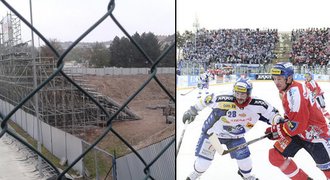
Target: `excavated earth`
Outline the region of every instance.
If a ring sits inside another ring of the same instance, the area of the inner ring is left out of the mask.
[[[128,105],[129,109],[139,116],[142,119],[138,120],[114,121],[112,124],[113,129],[132,145],[135,149],[139,149],[162,140],[175,134],[175,122],[170,124],[166,122],[166,116],[163,111],[164,107],[168,107],[170,103],[170,97],[165,93],[153,78],[147,85]],[[121,105],[140,88],[147,79],[149,75],[124,75],[119,76],[86,76],[88,83],[94,86],[98,92],[113,99]],[[117,149],[113,146],[123,147],[123,154],[129,152],[129,149],[111,132],[97,145],[104,149]],[[175,74],[160,74],[156,76],[172,96],[175,96]],[[85,138],[87,141],[92,142],[104,131],[104,128],[91,128]]]

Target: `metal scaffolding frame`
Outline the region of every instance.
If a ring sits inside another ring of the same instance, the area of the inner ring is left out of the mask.
[[[43,88],[38,93],[39,116],[42,121],[72,134],[81,136],[88,128],[97,126],[105,128],[107,119],[104,113],[85,95],[65,79],[62,75],[58,75]],[[27,43],[21,43],[20,26],[20,22],[11,14],[9,14],[11,20],[13,31],[12,39],[8,41],[4,41],[3,23],[3,19],[0,24],[2,30],[0,33],[0,48],[0,99],[1,99],[15,106],[34,89],[33,64],[33,60],[31,50]],[[119,109],[120,105],[110,98],[97,92],[94,87],[87,82],[81,74],[74,74],[67,72],[65,73],[88,92],[111,114]],[[35,62],[36,68],[37,84],[39,85],[48,78],[56,67],[57,59],[46,57],[36,57]],[[140,119],[137,115],[126,107],[116,118],[116,120],[135,120]],[[33,100],[30,100],[22,106],[22,110],[34,115],[36,114]]]

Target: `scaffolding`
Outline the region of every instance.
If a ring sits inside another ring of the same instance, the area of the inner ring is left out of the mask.
[[[105,127],[107,122],[107,117],[87,96],[80,91],[61,75],[58,75],[38,92],[39,117],[44,122],[74,135],[83,136],[88,128],[101,127]],[[0,45],[0,99],[7,102],[15,106],[30,93],[34,90],[33,61],[31,50],[27,43],[21,43],[20,26],[20,22],[12,14],[8,14],[1,22]],[[69,72],[64,72],[84,89],[102,105],[109,114],[112,114],[119,109],[119,104],[110,98],[97,92],[95,87],[87,82],[82,74],[73,74]],[[38,86],[47,79],[53,73],[56,68],[57,59],[46,57],[36,57],[35,61],[37,81]],[[140,118],[127,107],[116,116],[115,120],[136,120]],[[33,115],[36,115],[33,98],[23,105],[21,109]],[[6,35],[7,31],[3,26],[7,23],[12,27],[12,35]],[[9,20],[5,23],[4,19]]]

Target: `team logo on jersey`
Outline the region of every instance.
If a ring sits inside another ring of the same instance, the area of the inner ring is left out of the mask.
[[[287,124],[290,130],[293,131],[297,128],[298,124],[298,122],[291,121],[287,121]]]
[[[236,109],[236,105],[234,103],[230,102],[220,102],[219,105],[219,109],[232,110]]]
[[[245,129],[242,125],[238,124],[240,125],[236,125],[235,127],[231,126],[223,126],[223,129],[232,134],[237,135],[245,133]]]
[[[255,124],[250,123],[249,121],[246,125],[246,127],[251,129],[254,125]]]

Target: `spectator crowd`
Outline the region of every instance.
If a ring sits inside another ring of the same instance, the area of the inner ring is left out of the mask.
[[[310,28],[306,29],[301,29],[293,30],[291,34],[292,49],[291,54],[292,63],[296,65],[301,65],[306,64],[311,67],[327,65],[329,61],[330,53],[330,44],[329,40],[330,40],[329,28]]]
[[[196,35],[194,38],[187,40],[184,44],[182,50],[183,60],[203,64],[217,63],[228,64],[267,64],[272,62],[272,60],[277,58],[277,57],[274,51],[279,42],[279,35],[277,29],[269,29],[265,30],[253,29],[228,29],[208,30],[204,28],[197,30]],[[330,28],[309,28],[307,29],[300,29],[292,30],[290,42],[292,46],[289,59],[295,65],[307,65],[311,67],[319,67],[328,65],[330,56]]]
[[[183,59],[188,60],[194,61],[200,63],[208,63],[212,62],[219,63],[231,63],[254,64],[263,64],[268,63],[276,57],[273,51],[278,40],[278,33],[276,29],[261,30],[257,29],[256,30],[248,29],[228,29],[208,30],[204,28],[198,30],[195,37],[195,40],[186,42],[183,48]]]

